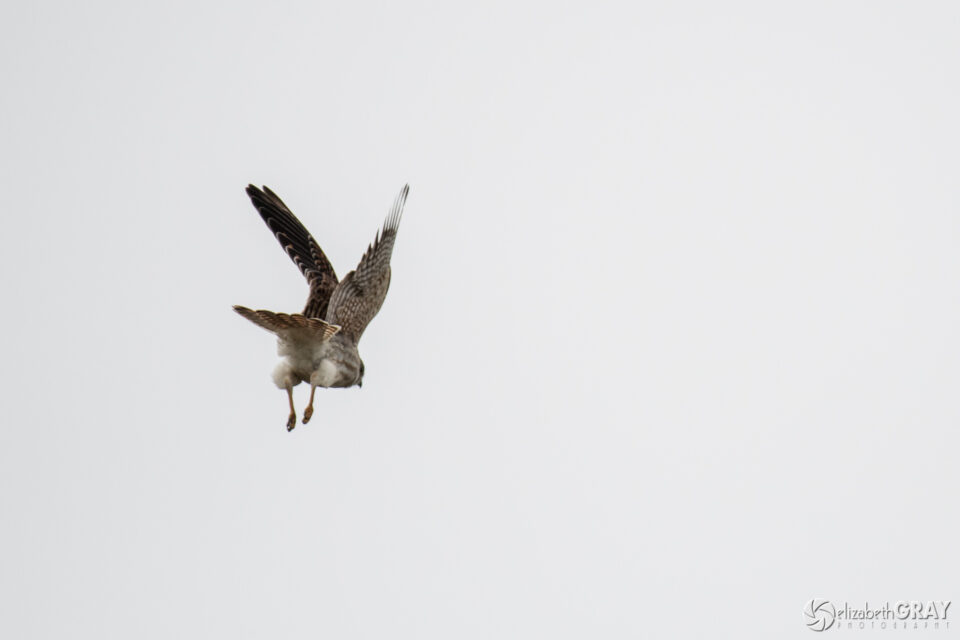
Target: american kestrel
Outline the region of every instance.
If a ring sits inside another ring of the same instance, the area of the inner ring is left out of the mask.
[[[278,388],[287,390],[290,410],[286,430],[292,430],[296,423],[292,389],[302,381],[311,384],[310,400],[302,419],[305,425],[312,417],[315,388],[362,386],[364,365],[359,355],[357,345],[366,327],[378,312],[387,294],[391,277],[390,260],[409,187],[405,185],[396,198],[380,231],[361,259],[356,269],[339,282],[331,264],[309,232],[277,195],[264,185],[263,191],[250,184],[246,190],[255,208],[309,284],[310,292],[302,314],[287,314],[236,306],[234,310],[248,320],[277,335],[279,355],[283,358],[273,371],[273,379]]]

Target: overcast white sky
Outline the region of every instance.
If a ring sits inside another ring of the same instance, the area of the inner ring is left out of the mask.
[[[3,182],[0,480],[0,635],[6,638],[460,638],[811,637],[801,617],[811,596],[838,600],[960,599],[957,501],[960,362],[960,202],[960,5],[951,2],[521,3],[123,3],[23,2],[1,8],[0,174]],[[276,359],[273,338],[231,312],[230,305],[300,311],[307,288],[242,192],[248,181],[274,188],[313,232],[341,275],[353,268],[401,186],[412,186],[394,256],[391,294],[359,346],[367,368],[363,389],[320,391],[313,423],[285,432],[286,399],[268,377]]]

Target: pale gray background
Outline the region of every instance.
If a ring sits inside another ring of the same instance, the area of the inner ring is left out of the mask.
[[[0,433],[0,635],[6,638],[443,638],[810,637],[801,609],[813,595],[836,600],[958,599],[957,426],[960,419],[960,268],[957,178],[960,173],[960,7],[955,3],[547,3],[112,3],[6,3],[2,11],[2,426]],[[232,303],[295,312],[307,288],[245,198],[248,181],[273,186],[314,232],[341,275],[353,268],[404,181],[413,185],[394,257],[391,294],[360,345],[368,369],[363,390],[320,392],[314,422],[287,435],[285,395],[272,386],[273,339],[229,310]]]

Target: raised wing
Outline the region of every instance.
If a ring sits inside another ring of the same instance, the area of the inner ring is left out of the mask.
[[[322,318],[326,316],[330,298],[338,283],[337,277],[331,264],[314,239],[302,224],[278,196],[265,186],[262,191],[253,185],[248,185],[246,192],[262,218],[289,256],[306,278],[311,289],[302,315],[312,318]]]
[[[337,286],[331,298],[326,318],[327,322],[341,326],[341,333],[351,338],[357,343],[368,324],[378,312],[388,291],[391,276],[390,261],[405,202],[409,191],[409,185],[405,185],[397,197],[384,223],[382,231],[378,233],[373,244],[369,246],[356,269],[348,274]]]
[[[292,314],[278,313],[265,310],[252,310],[243,306],[235,305],[234,310],[243,317],[263,328],[282,337],[291,337],[308,338],[318,342],[326,341],[338,332],[340,328],[317,318],[310,318],[300,314]]]

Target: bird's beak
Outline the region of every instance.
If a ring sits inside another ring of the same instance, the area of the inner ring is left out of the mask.
[[[362,388],[362,380],[360,380],[359,382],[358,380],[357,386],[360,388]]]

